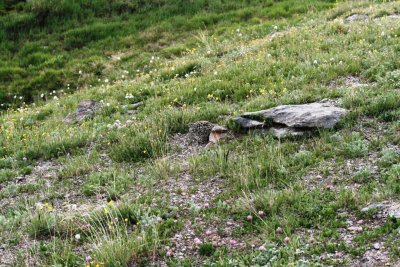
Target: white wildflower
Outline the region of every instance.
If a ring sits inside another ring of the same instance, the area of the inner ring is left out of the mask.
[[[127,93],[125,97],[127,99],[133,99],[134,97],[131,93]]]

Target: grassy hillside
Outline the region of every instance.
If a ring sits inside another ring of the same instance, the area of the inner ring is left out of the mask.
[[[288,18],[287,24],[298,20],[300,14],[313,10],[319,10],[333,6],[334,1],[310,1],[306,5],[300,1],[282,1],[278,2],[253,0],[245,1],[212,1],[196,0],[186,3],[182,0],[164,1],[147,0],[143,1],[107,0],[68,0],[56,1],[50,0],[14,1],[6,0],[0,8],[0,44],[0,102],[4,107],[19,105],[24,102],[29,102],[51,92],[63,90],[69,92],[90,85],[94,86],[100,84],[98,79],[116,80],[119,76],[117,72],[108,70],[108,58],[120,50],[130,51],[129,58],[123,59],[129,63],[118,65],[132,71],[126,78],[135,78],[135,70],[144,67],[148,58],[156,53],[165,58],[176,56],[196,47],[197,41],[193,35],[195,31],[208,29],[213,36],[223,38],[242,24],[257,26],[259,33],[264,34],[270,30],[273,20]]]
[[[376,207],[366,212],[361,211],[367,204],[382,202],[389,206],[398,206],[400,189],[400,9],[397,1],[299,1],[210,1],[192,0],[190,5],[183,1],[63,1],[6,1],[1,4],[0,95],[5,109],[0,118],[0,262],[13,266],[343,266],[399,264],[400,220],[386,217],[385,212]],[[204,120],[230,127],[231,118],[246,111],[255,111],[283,104],[308,103],[329,98],[350,111],[336,129],[320,131],[311,137],[279,140],[268,133],[236,133],[232,140],[205,147],[185,142],[189,123]],[[80,101],[89,99],[101,102],[103,107],[93,118],[80,124],[66,124],[62,120],[76,108]],[[345,23],[344,19],[351,14],[367,14],[369,19]],[[127,106],[143,101],[135,114],[128,113]]]

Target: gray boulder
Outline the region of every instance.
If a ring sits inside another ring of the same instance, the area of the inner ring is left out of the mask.
[[[254,120],[264,120],[262,121],[270,120],[274,123],[284,125],[288,127],[305,128],[333,128],[346,113],[345,109],[337,107],[329,103],[309,103],[311,104],[293,105],[282,105],[270,109],[246,113],[241,116],[242,118]]]
[[[85,120],[94,116],[96,112],[98,112],[102,105],[101,103],[93,100],[85,100],[80,102],[76,111],[70,114],[64,119],[64,123],[70,124],[73,123],[79,123]]]

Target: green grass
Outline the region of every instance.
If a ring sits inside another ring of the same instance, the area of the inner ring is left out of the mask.
[[[310,8],[318,10],[330,7],[333,1],[313,1],[305,5],[297,1],[285,1],[277,4],[272,1],[262,2],[253,0],[249,3],[242,1],[227,2],[221,1],[196,1],[182,7],[180,1],[130,1],[78,1],[64,0],[57,4],[49,0],[35,0],[28,3],[17,1],[7,1],[0,12],[2,64],[0,66],[1,87],[0,100],[3,108],[20,105],[24,102],[30,102],[35,99],[51,98],[53,90],[58,95],[91,85],[98,85],[97,79],[103,79],[106,75],[116,81],[116,72],[109,70],[107,57],[116,51],[129,49],[135,51],[128,56],[130,62],[137,62],[132,66],[124,61],[116,69],[125,69],[129,66],[131,70],[127,78],[135,78],[135,69],[143,67],[147,58],[156,52],[164,51],[159,54],[168,57],[174,54],[186,53],[186,49],[174,49],[174,41],[178,38],[185,41],[177,47],[194,48],[197,42],[192,35],[193,31],[209,29],[223,36],[229,30],[244,23],[257,24],[282,18],[297,20],[297,15],[308,12]],[[193,70],[196,64],[182,68],[175,73],[182,76],[189,70]],[[164,77],[172,77],[176,74],[168,74]]]
[[[26,259],[34,259],[42,266],[130,266],[147,266],[154,261],[165,261],[170,266],[265,266],[349,266],[349,259],[356,260],[363,256],[371,242],[383,241],[394,265],[399,261],[397,220],[374,221],[374,216],[361,214],[360,209],[370,203],[386,200],[396,202],[399,198],[399,70],[398,55],[400,32],[395,23],[385,15],[400,12],[396,1],[266,1],[211,1],[195,0],[189,5],[176,1],[69,1],[32,0],[28,2],[10,0],[0,4],[0,101],[3,110],[0,117],[0,237],[6,241],[5,255],[21,255],[13,258],[13,264],[23,266]],[[315,132],[312,136],[279,140],[267,133],[242,133],[231,127],[230,120],[242,112],[264,109],[283,104],[299,104],[325,99],[335,99],[350,111],[335,129]],[[232,140],[196,151],[175,148],[171,141],[175,134],[187,134],[189,123],[204,120],[229,127],[235,135]],[[65,124],[63,120],[84,99],[101,100],[103,107],[94,117],[79,124]],[[183,259],[175,258],[173,236],[188,229],[205,241],[202,246],[189,248]],[[366,230],[355,235],[354,243],[348,245],[340,238],[349,220],[357,221],[363,219]],[[354,13],[367,13],[374,21],[343,23],[344,17]],[[353,87],[344,81],[349,76],[357,77],[368,86]],[[226,238],[221,246],[204,233],[208,230]],[[134,114],[128,114],[129,105],[143,101]],[[231,238],[245,244],[239,249],[228,243]],[[199,201],[215,188],[219,193],[214,197]],[[225,232],[229,220],[240,226]],[[343,253],[345,258],[335,259],[336,251]],[[377,228],[367,228],[376,222]]]

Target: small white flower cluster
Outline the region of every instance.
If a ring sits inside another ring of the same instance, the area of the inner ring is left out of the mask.
[[[243,35],[240,31],[239,27],[237,30],[236,28],[236,30],[238,37],[242,37]]]
[[[111,105],[111,104],[107,102],[106,104],[104,101],[105,100],[100,100],[100,103],[104,104],[108,107],[112,106]]]
[[[134,97],[131,93],[127,93],[125,97],[127,99],[133,99]]]
[[[157,60],[161,59],[158,57],[152,56],[149,63],[152,64]]]
[[[117,120],[112,124],[108,124],[107,127],[109,129],[119,129],[127,127],[130,124],[134,122],[131,120],[127,120],[124,125],[123,123],[122,125],[121,121]]]

